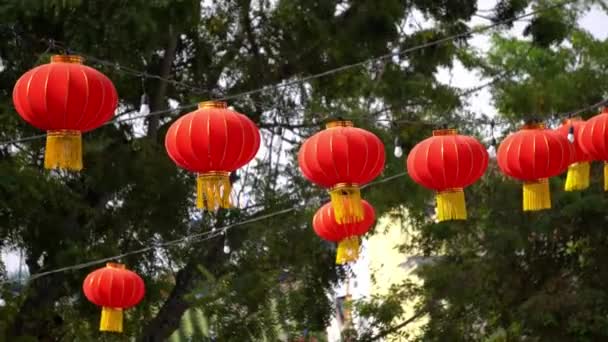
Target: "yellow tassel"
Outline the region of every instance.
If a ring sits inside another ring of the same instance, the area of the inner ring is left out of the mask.
[[[565,186],[565,191],[574,191],[587,189],[589,187],[590,169],[590,162],[581,162],[569,165]]]
[[[203,208],[210,211],[216,210],[220,207],[225,208],[230,208],[231,204],[230,202],[231,186],[229,178],[229,172],[209,172],[211,173],[199,174],[197,178],[197,208]]]
[[[437,220],[440,222],[450,220],[467,220],[467,214],[463,189],[452,189],[450,190],[441,192],[436,195],[436,208]]]
[[[353,236],[340,241],[339,243],[336,256],[336,264],[345,264],[349,262],[357,260],[359,255],[359,237]]]
[[[105,331],[123,333],[123,310],[119,308],[115,308],[103,307],[102,312],[100,324],[100,331]]]
[[[62,131],[49,131],[47,135],[45,152],[44,167],[47,169],[62,169],[74,171],[79,171],[83,168],[82,157],[82,147],[81,132],[75,131],[64,130]]]
[[[608,163],[605,163],[604,166],[604,191],[608,191]]]
[[[363,207],[361,201],[360,190],[358,186],[340,184],[330,190],[330,196],[335,218],[337,223],[343,224],[359,222],[363,220]]]
[[[541,179],[535,182],[528,182],[524,183],[523,188],[523,211],[536,211],[551,208],[550,188],[549,186],[548,179],[544,178],[546,179]]]

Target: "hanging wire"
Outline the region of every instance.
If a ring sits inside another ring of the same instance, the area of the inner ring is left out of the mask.
[[[201,233],[197,233],[189,235],[173,240],[162,243],[152,245],[139,249],[108,257],[74,265],[34,274],[27,279],[29,281],[52,274],[72,270],[76,270],[88,267],[123,258],[132,255],[141,254],[160,247],[166,247],[182,243],[188,244],[206,241],[226,234],[228,230],[237,227],[293,212],[302,207],[293,207],[285,209],[276,212],[245,220],[216,229],[215,227],[210,231]],[[380,184],[382,184],[407,175],[406,171],[360,186],[363,189]],[[589,110],[603,105],[608,103],[608,98],[595,104],[578,110],[570,112],[575,113]],[[0,283],[0,285],[16,281],[7,280]],[[493,145],[496,143],[493,138]]]
[[[576,0],[568,0],[549,6],[543,7],[527,13],[490,24],[439,39],[431,41],[415,46],[362,61],[357,63],[349,64],[317,74],[304,77],[293,81],[281,82],[277,84],[224,97],[218,100],[228,100],[254,94],[260,93],[272,89],[278,89],[334,74],[354,68],[364,66],[372,62],[384,60],[405,55],[418,50],[438,45],[458,39],[465,38],[471,35],[486,31],[514,21],[516,21],[546,11],[564,6],[568,4],[576,2]]]
[[[345,65],[319,73],[300,78],[290,81],[285,80],[275,84],[218,98],[217,101],[226,101],[240,98],[272,90],[282,89],[289,86],[302,84],[315,79],[335,74],[340,72],[367,65],[377,61],[383,61],[395,57],[399,57],[418,50],[438,45],[458,39],[465,38],[473,34],[477,34],[500,26],[515,21],[575,2],[577,0],[569,0],[534,10],[533,11],[499,21],[463,32],[401,50],[393,52],[359,62]],[[115,67],[119,71],[139,77],[152,78],[178,85],[197,91],[202,91],[208,94],[208,91],[174,80],[165,78],[155,75],[122,66],[114,62],[101,59],[69,49],[57,41],[51,40],[48,46],[62,47],[71,53],[78,54],[90,60],[103,65]],[[128,121],[155,115],[159,115],[167,113],[195,108],[198,104],[190,104],[184,106],[151,112],[145,115],[137,115],[118,121],[110,121],[105,124]],[[0,146],[28,141],[37,139],[47,136],[43,134],[35,136],[0,142]],[[462,94],[475,92],[487,86],[486,84],[470,89]],[[499,81],[494,78],[494,82]]]
[[[150,112],[149,114],[138,114],[114,119],[103,124],[102,126],[127,122],[152,116],[193,109],[197,107],[198,103],[193,103],[172,108]],[[504,77],[506,73],[501,73],[499,76],[479,86],[461,92],[458,96],[468,96],[494,84]],[[47,134],[39,134],[32,136],[4,141],[0,142],[0,146],[21,143],[45,138]],[[558,115],[577,115],[583,112],[598,108],[608,103],[608,99],[573,111],[555,114]],[[437,123],[427,122],[423,120],[400,119],[396,120],[388,120],[390,122],[396,124],[420,124],[432,126],[437,126]],[[497,120],[484,121],[483,119],[475,119],[470,122],[479,125],[490,125],[491,121]],[[376,119],[369,117],[371,123],[386,121],[382,119]],[[318,123],[331,117],[330,116],[318,118]],[[262,107],[268,107],[270,102],[266,102]]]
[[[330,75],[364,65],[374,61],[381,61],[389,58],[401,56],[417,50],[437,45],[473,34],[485,31],[506,23],[524,18],[548,10],[574,2],[574,0],[566,1],[489,25],[458,34],[446,37],[406,49],[356,63],[346,65],[317,74],[304,77],[291,81],[281,82],[277,84],[226,96],[217,100],[227,100],[240,98],[274,89],[280,89],[285,87],[304,83],[308,81]],[[226,233],[228,229],[267,219],[273,217],[286,214],[297,209],[296,207],[286,209],[222,227],[220,233],[213,231],[189,235],[178,239],[105,258],[34,274],[29,277],[29,281],[52,274],[72,270],[76,270],[137,254],[143,253],[159,247],[164,247],[182,243],[190,243],[206,241]],[[73,51],[88,59],[98,63],[110,66],[114,66],[117,70],[135,75],[144,78],[153,78],[189,88],[198,89],[177,81],[123,67],[116,64]],[[197,104],[191,104],[170,109],[152,112],[145,115],[136,116],[123,120],[114,120],[107,123],[108,124],[132,120],[139,118],[193,108]],[[361,189],[374,185],[384,183],[403,176],[408,173],[402,172],[365,185]],[[0,143],[2,145],[11,144],[38,139],[47,136],[44,134],[23,138]],[[599,103],[571,112],[577,114],[592,109],[607,103],[606,99]],[[7,283],[11,281],[5,281],[0,284]]]
[[[247,219],[208,231],[200,233],[191,234],[180,238],[161,243],[154,244],[138,249],[111,256],[69,266],[58,268],[47,271],[36,273],[29,276],[28,282],[42,277],[57,273],[73,270],[77,270],[97,265],[131,256],[148,252],[157,248],[166,247],[182,244],[184,245],[203,242],[221,236],[225,237],[228,230],[237,227],[241,227],[253,223],[265,220],[290,213],[299,209],[306,209],[308,205],[304,205],[296,206],[289,208]],[[405,176],[408,172],[401,172],[396,174],[367,184],[360,188],[363,189],[388,182],[401,177]],[[14,280],[0,281],[0,285],[17,282]]]
[[[389,53],[354,63],[345,65],[316,74],[311,75],[292,81],[282,81],[276,84],[232,95],[225,96],[216,100],[229,100],[259,93],[272,89],[279,89],[337,73],[354,68],[364,66],[377,61],[383,61],[395,57],[399,57],[418,50],[438,45],[490,30],[512,22],[517,21],[547,11],[574,3],[578,0],[566,0],[555,4],[536,9],[532,11],[516,16],[498,21],[487,25],[481,26],[459,33],[451,35],[408,48]],[[116,68],[117,71],[137,77],[141,77],[155,79],[159,80],[189,89],[196,93],[209,95],[210,91],[173,79],[164,77],[146,72],[123,66],[111,61],[106,60],[75,50],[71,49],[64,43],[51,39],[46,41],[50,48],[57,49],[62,49],[67,53],[80,55],[86,59],[102,65]]]
[[[69,54],[73,54],[78,55],[94,63],[113,68],[118,72],[136,77],[139,77],[147,79],[154,79],[185,88],[199,95],[209,95],[209,91],[193,85],[170,78],[163,77],[158,75],[149,73],[144,71],[140,71],[132,68],[121,65],[118,63],[106,60],[75,50],[71,49],[61,42],[51,40],[48,42],[52,42],[54,47],[61,48]]]

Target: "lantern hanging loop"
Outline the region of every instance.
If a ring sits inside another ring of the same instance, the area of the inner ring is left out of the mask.
[[[494,150],[495,150],[497,145],[497,141],[495,137],[495,126],[496,124],[494,119],[493,118],[490,122],[490,134],[491,138],[490,143],[493,148],[494,146]]]
[[[396,136],[394,140],[394,146],[395,144],[394,152],[394,156],[397,158],[401,158],[403,155],[403,150],[402,143],[399,137],[400,136]]]

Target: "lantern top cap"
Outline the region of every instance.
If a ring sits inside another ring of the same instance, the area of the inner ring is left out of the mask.
[[[584,121],[581,116],[572,116],[574,117],[567,118],[563,120],[562,119],[562,124],[567,124],[571,122]]]
[[[107,262],[109,263],[106,263],[106,267],[112,268],[125,269],[126,269],[125,265],[123,264],[111,262]]]
[[[227,107],[227,103],[223,101],[203,101],[198,104],[198,109],[209,108],[213,108],[226,109]]]
[[[84,58],[80,56],[74,55],[54,55],[50,58],[51,63],[66,63],[79,64],[83,64],[84,60]]]
[[[436,130],[433,130],[432,135],[435,136],[455,135],[458,134],[458,130],[456,129],[440,129]]]
[[[352,121],[348,120],[336,119],[332,119],[332,120],[326,123],[326,129],[334,128],[339,127],[354,127],[354,125]]]
[[[524,130],[533,130],[544,129],[545,127],[544,123],[536,122],[530,122],[532,123],[527,123],[523,125],[521,129]]]

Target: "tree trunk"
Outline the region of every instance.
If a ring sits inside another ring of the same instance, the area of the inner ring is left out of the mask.
[[[202,279],[202,275],[197,268],[197,264],[210,265],[217,265],[222,252],[222,241],[219,239],[209,241],[209,247],[205,256],[201,258],[196,254],[192,256],[186,266],[178,271],[175,284],[168,298],[163,305],[154,319],[145,327],[139,340],[143,342],[157,342],[166,341],[171,334],[179,328],[181,319],[184,313],[190,306],[185,297],[192,292],[196,283]],[[218,268],[210,267],[212,274]]]
[[[175,60],[179,35],[174,30],[172,25],[169,25],[168,31],[169,38],[160,67],[159,76],[164,79],[170,78],[173,64]],[[150,104],[150,108],[152,112],[167,109],[167,89],[168,85],[167,81],[160,79],[158,82],[158,86]],[[156,139],[159,125],[159,115],[154,115],[149,117],[148,122],[148,136],[153,139]]]

